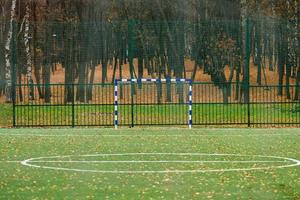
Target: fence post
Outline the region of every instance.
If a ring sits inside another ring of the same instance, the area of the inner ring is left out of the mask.
[[[74,80],[71,81],[73,81],[72,84],[72,128],[76,127],[75,126],[75,89]]]
[[[134,123],[134,84],[132,80],[131,81],[131,127],[133,128],[135,124]]]
[[[16,25],[14,20],[13,22],[12,38],[11,43],[11,71],[12,87],[11,92],[13,107],[13,127],[16,127],[16,79],[17,81],[16,76],[17,58],[16,51],[16,35],[15,37]]]
[[[131,82],[130,81],[131,87],[131,127],[134,127],[134,99],[135,91],[134,84],[132,80],[133,78],[134,80],[134,64],[135,46],[135,21],[133,20],[129,20],[128,23],[128,59],[129,59]]]
[[[250,87],[251,83],[250,78],[250,63],[251,47],[251,43],[250,39],[251,35],[250,23],[249,18],[247,18],[246,23],[246,57],[247,61],[246,66],[247,82],[246,80],[247,88],[247,110],[248,126],[250,129],[251,125],[251,108],[250,91]]]

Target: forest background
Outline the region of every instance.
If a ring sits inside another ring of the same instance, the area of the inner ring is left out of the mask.
[[[201,82],[212,82],[227,96],[231,96],[227,90],[230,84],[238,84],[248,82],[254,85],[278,85],[277,94],[290,100],[297,101],[300,97],[300,56],[299,0],[115,0],[0,0],[0,101],[11,102],[12,98],[11,91],[12,83],[29,85],[29,98],[35,98],[32,84],[37,84],[38,90],[38,97],[50,103],[51,93],[50,88],[38,86],[53,83],[79,84],[76,99],[83,102],[93,98],[92,88],[79,85],[98,83],[112,83],[117,78],[190,78],[194,81]],[[247,88],[241,88],[236,97],[242,101],[247,93]],[[71,101],[74,94],[66,87],[64,94],[66,101]],[[22,98],[22,89],[17,97]],[[297,85],[291,89],[290,85]]]

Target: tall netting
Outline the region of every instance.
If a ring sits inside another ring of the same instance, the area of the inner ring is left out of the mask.
[[[29,87],[18,88],[18,101],[32,101],[42,99],[46,102],[52,101],[50,87],[41,88],[40,85],[59,84],[65,84],[64,91],[61,91],[65,102],[71,102],[73,94],[69,84],[77,84],[76,101],[85,102],[92,100],[93,96],[93,87],[85,87],[86,84],[113,83],[115,79],[130,78],[186,78],[191,79],[195,82],[211,82],[225,92],[227,84],[244,83],[261,86],[278,85],[278,95],[284,95],[288,99],[299,100],[299,86],[293,96],[289,90],[290,85],[297,85],[300,81],[297,76],[299,61],[299,43],[296,35],[298,28],[294,21],[278,21],[268,18],[259,21],[249,20],[244,31],[240,20],[213,20],[197,22],[193,21],[143,21],[135,20],[115,22],[89,22],[77,23],[73,22],[59,23],[35,24],[37,27],[35,39],[29,42],[32,56],[32,67],[30,73],[26,67],[26,55],[24,51],[24,45],[19,41],[16,58],[17,63],[13,82]],[[247,92],[247,88],[242,88],[241,99]],[[244,33],[248,38],[248,45],[245,46]],[[244,65],[246,58],[249,62],[249,66]],[[267,30],[261,30],[263,26]],[[4,84],[3,80],[0,84]]]
[[[297,77],[298,47],[294,45],[286,46],[277,41],[280,33],[289,37],[290,32],[283,32],[294,22],[275,22],[268,18],[265,22],[247,21],[247,32],[249,45],[246,50],[249,54],[248,58],[243,57],[243,33],[241,22],[237,20],[212,20],[204,22],[173,21],[169,22],[162,21],[154,22],[133,20],[116,24],[107,22],[95,23],[54,23],[49,26],[51,31],[45,32],[47,36],[43,43],[32,43],[35,49],[34,60],[39,67],[34,69],[33,84],[29,84],[28,77],[17,70],[16,79],[16,124],[35,125],[112,126],[114,122],[114,114],[113,110],[114,98],[113,83],[115,79],[130,78],[136,79],[149,78],[167,79],[176,78],[188,78],[194,82],[194,124],[205,125],[220,124],[224,125],[265,124],[297,124],[299,120],[298,104],[299,88]],[[188,120],[186,99],[187,85],[160,84],[146,83],[141,84],[134,83],[119,85],[121,106],[120,113],[120,125],[186,125]],[[264,32],[257,30],[264,24],[270,28]],[[18,62],[20,68],[25,58],[19,57]],[[249,66],[243,65],[244,59],[249,59]],[[186,104],[180,107],[176,104]]]
[[[2,8],[0,18],[0,103],[7,102],[13,104],[13,123],[17,125],[62,125],[83,126],[96,125],[113,126],[114,84],[115,79],[140,79],[144,78],[167,79],[191,79],[194,87],[194,104],[195,108],[194,122],[199,125],[230,124],[246,125],[257,124],[299,124],[300,74],[299,2],[295,0],[285,1],[219,0],[160,0],[154,1],[142,0],[137,2],[133,0],[117,1],[102,0],[98,1],[41,1],[17,0],[10,3],[0,2]],[[170,97],[170,93],[178,95],[180,102],[184,101],[184,89],[172,87],[172,90],[151,86],[159,96],[153,99],[152,104],[166,103],[165,99]],[[137,85],[134,93],[130,92],[132,98],[137,100],[141,86]],[[143,121],[136,118],[137,124],[157,123],[155,121]],[[167,103],[172,104],[177,102],[177,98],[171,98]],[[126,96],[127,85],[119,89]],[[142,100],[132,103],[143,104]],[[149,87],[149,93],[154,92]],[[176,120],[169,123],[176,124]],[[167,121],[161,123],[169,124]]]

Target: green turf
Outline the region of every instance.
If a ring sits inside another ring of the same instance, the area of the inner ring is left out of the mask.
[[[5,125],[5,127],[13,125],[12,124],[12,114],[13,112],[12,105],[6,104],[0,104],[0,127],[4,127]]]
[[[248,155],[248,157],[241,157],[242,160],[263,160],[276,161],[276,158],[254,157],[250,155],[276,156],[300,159],[300,131],[296,129],[200,129],[196,130],[180,129],[144,128],[146,129],[122,129],[118,130],[108,129],[0,129],[0,194],[0,199],[134,199],[256,199],[261,200],[268,199],[273,200],[280,199],[300,199],[300,167],[246,171],[229,172],[191,173],[113,174],[51,170],[51,169],[32,168],[16,163],[9,163],[1,161],[20,161],[30,158],[64,155],[73,155],[70,157],[41,159],[39,165],[54,167],[73,168],[84,170],[154,170],[223,169],[279,166],[281,163],[214,163],[210,164],[184,163],[57,163],[43,163],[43,161],[94,161],[108,160],[112,161],[131,160],[155,161],[162,160],[186,160],[190,161],[209,160],[218,160],[231,161],[239,158],[232,156],[223,157],[209,156],[203,156],[195,157],[187,155],[183,156],[178,155],[124,156],[110,156],[102,157],[96,156],[82,157],[78,155],[94,154],[129,153],[204,153],[237,154]]]

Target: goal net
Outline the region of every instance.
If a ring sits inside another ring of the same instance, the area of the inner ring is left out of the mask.
[[[145,126],[150,125],[187,125],[190,129],[192,126],[192,81],[188,79],[121,79],[115,81],[115,89],[114,94],[115,98],[114,115],[115,119],[114,120],[115,128],[118,128],[119,125],[132,127],[141,125]]]

